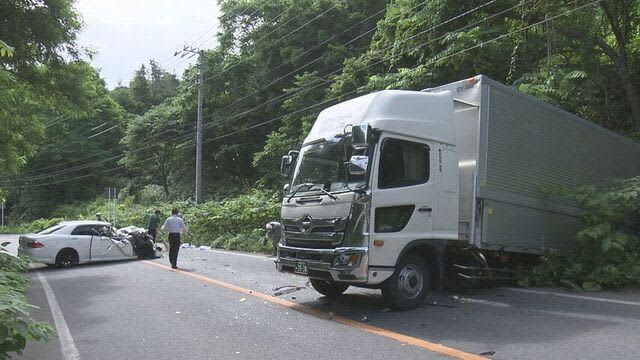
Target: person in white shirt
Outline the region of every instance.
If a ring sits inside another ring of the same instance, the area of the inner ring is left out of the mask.
[[[180,247],[180,235],[187,232],[187,228],[182,218],[178,216],[179,210],[175,208],[171,210],[172,215],[168,218],[167,218],[161,228],[163,230],[169,233],[168,237],[169,239],[169,258],[171,265],[173,269],[177,269],[177,260],[178,254]]]

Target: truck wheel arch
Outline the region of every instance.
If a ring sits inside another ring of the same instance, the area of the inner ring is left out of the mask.
[[[410,242],[403,248],[396,260],[396,268],[403,257],[407,254],[418,254],[425,258],[431,270],[432,276],[432,282],[435,288],[440,288],[444,283],[444,258],[446,245],[444,240],[436,239],[418,239]]]

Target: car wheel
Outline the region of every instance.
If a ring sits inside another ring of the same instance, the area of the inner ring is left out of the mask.
[[[386,302],[392,307],[396,309],[403,310],[414,308],[420,305],[423,301],[431,287],[431,273],[428,265],[423,257],[413,254],[403,256],[394,273],[385,283],[382,288],[382,292]]]
[[[79,260],[78,254],[75,250],[71,249],[63,249],[57,254],[56,259],[56,266],[60,268],[69,268],[74,266],[78,264]]]
[[[344,293],[348,289],[349,285],[347,284],[338,283],[331,281],[315,279],[310,279],[311,284],[315,290],[321,294],[326,296],[330,298],[334,298]]]

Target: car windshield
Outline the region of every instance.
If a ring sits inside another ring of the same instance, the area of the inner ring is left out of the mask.
[[[324,141],[304,146],[301,150],[295,167],[291,189],[295,190],[298,185],[305,184],[314,184],[300,189],[299,193],[310,192],[314,192],[322,189],[326,191],[333,192],[343,191],[355,188],[361,186],[364,182],[365,176],[357,176],[349,175],[347,184],[347,171],[345,163],[348,161],[352,154],[352,150],[350,138],[335,138],[333,139]]]
[[[36,233],[39,235],[46,235],[51,234],[65,227],[65,225],[57,224],[55,225],[50,227],[43,230],[39,232]]]

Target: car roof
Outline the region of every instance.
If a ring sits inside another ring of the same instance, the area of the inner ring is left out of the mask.
[[[77,226],[80,225],[102,225],[111,226],[111,223],[103,221],[87,220],[74,220],[70,221],[63,221],[58,224],[64,225],[68,225],[66,226],[73,225]]]

